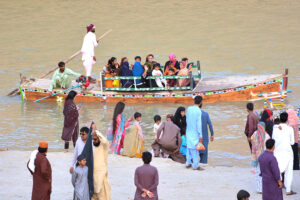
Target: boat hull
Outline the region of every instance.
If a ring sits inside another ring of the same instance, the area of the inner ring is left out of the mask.
[[[279,98],[286,95],[284,84],[285,77],[281,77],[281,80],[275,79],[267,82],[227,89],[223,90],[215,91],[200,92],[186,91],[168,92],[164,91],[160,92],[127,92],[106,92],[94,94],[92,93],[79,93],[75,99],[76,102],[118,102],[120,101],[128,103],[193,103],[193,97],[197,95],[202,95],[204,103],[212,103],[225,101],[229,102],[236,101],[241,101],[258,100],[266,98]],[[22,88],[24,98],[28,101],[34,101],[49,95],[46,90],[39,90],[27,88]],[[60,101],[66,97],[67,93],[60,94],[48,98],[42,101]],[[269,97],[261,94],[267,94],[270,93]]]

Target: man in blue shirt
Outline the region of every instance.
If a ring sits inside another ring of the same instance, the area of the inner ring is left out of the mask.
[[[211,135],[210,138],[211,143],[213,140],[214,142],[214,135],[213,126],[210,119],[209,114],[203,110],[201,110],[202,112],[202,129],[203,145],[205,146],[205,150],[199,151],[200,157],[200,163],[203,164],[207,164],[208,162],[208,146],[209,142],[208,127],[209,127]],[[202,108],[202,104],[201,102],[200,108]]]
[[[186,135],[187,148],[186,155],[186,167],[188,168],[193,167],[194,170],[203,170],[203,169],[199,167],[199,152],[196,148],[199,142],[202,142],[202,126],[201,113],[201,109],[198,107],[200,106],[202,101],[202,97],[197,95],[194,99],[194,105],[189,107],[187,110],[186,119],[187,124]]]

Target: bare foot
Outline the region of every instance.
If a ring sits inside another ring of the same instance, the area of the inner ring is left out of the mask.
[[[68,149],[64,149],[64,153],[67,153],[68,151]]]

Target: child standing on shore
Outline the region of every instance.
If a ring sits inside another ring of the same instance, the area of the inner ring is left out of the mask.
[[[86,158],[81,154],[77,159],[79,164],[75,169],[72,174],[72,183],[74,187],[74,200],[90,200],[89,195],[88,176],[88,168],[86,165]]]
[[[161,124],[161,117],[159,115],[155,115],[154,118],[154,122],[155,122],[153,127],[154,127],[153,131],[155,135],[155,139],[157,139],[156,136],[157,131],[159,128]]]
[[[186,158],[186,152],[187,146],[186,139],[186,135],[185,134],[181,136],[182,140],[182,143],[180,149],[181,154]]]

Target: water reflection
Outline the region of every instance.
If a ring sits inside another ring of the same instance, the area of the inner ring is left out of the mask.
[[[10,149],[23,150],[31,150],[35,148],[39,141],[44,140],[49,142],[50,151],[63,151],[63,142],[61,139],[61,135],[63,123],[63,102],[45,102],[39,103],[29,102],[25,102],[15,99],[15,104],[3,104],[0,110],[0,114],[5,117],[0,122],[0,147],[6,147]],[[225,161],[231,163],[239,163],[240,166],[248,163],[249,151],[243,132],[243,126],[246,116],[245,107],[245,103],[223,103],[204,105],[203,109],[209,113],[214,126],[215,136],[215,141],[209,145],[211,163],[223,165]],[[126,104],[124,112],[126,119],[132,116],[136,112],[142,112],[142,120],[141,124],[145,137],[146,148],[150,150],[150,146],[154,139],[153,126],[154,122],[153,117],[157,114],[161,115],[162,119],[165,120],[167,114],[176,112],[177,107],[182,106],[188,107],[188,104]],[[79,118],[80,126],[88,126],[93,119],[102,133],[106,133],[108,126],[111,121],[115,104],[113,103],[83,103],[80,112]]]

